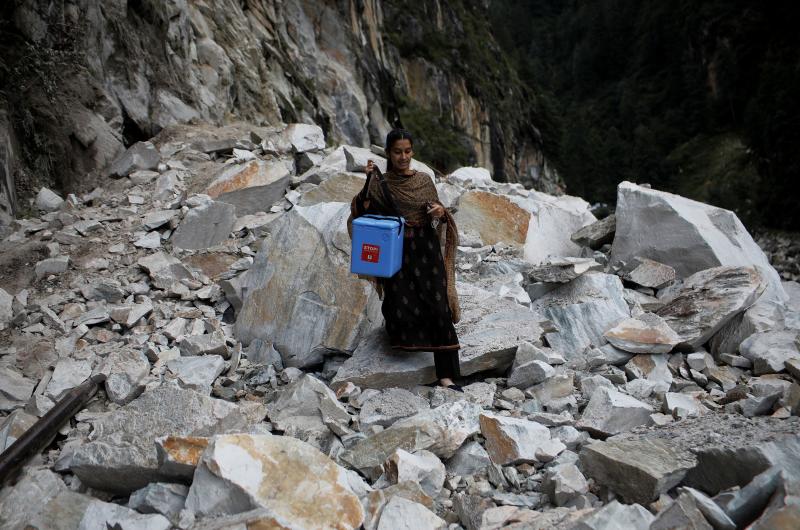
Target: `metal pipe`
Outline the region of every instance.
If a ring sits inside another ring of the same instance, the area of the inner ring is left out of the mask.
[[[96,393],[99,387],[106,379],[106,374],[98,374],[89,378],[80,385],[71,389],[56,403],[54,407],[43,416],[0,455],[0,486],[4,485],[27,460],[34,454],[40,452],[52,442],[63,425],[73,417]]]

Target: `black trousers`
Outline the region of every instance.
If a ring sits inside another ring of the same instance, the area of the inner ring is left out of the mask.
[[[458,350],[443,350],[441,351],[434,351],[434,360],[437,378],[442,379],[447,378],[452,379],[460,377]]]

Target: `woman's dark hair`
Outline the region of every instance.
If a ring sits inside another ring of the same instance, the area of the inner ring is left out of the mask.
[[[387,160],[387,171],[391,171],[393,168],[389,153],[394,143],[401,139],[409,140],[412,146],[414,142],[412,134],[408,131],[397,127],[389,132],[386,137],[385,148],[385,152]]]

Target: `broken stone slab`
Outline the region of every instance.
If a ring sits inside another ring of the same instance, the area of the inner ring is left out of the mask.
[[[673,381],[673,377],[668,365],[668,356],[665,354],[640,354],[632,358],[629,362],[625,364],[625,372],[630,379],[645,379],[653,383],[653,390],[659,392],[664,392],[670,389]]]
[[[509,244],[525,245],[531,214],[523,208],[514,203],[509,197],[502,195],[484,191],[468,191],[460,196],[458,203],[458,210],[455,216],[456,223],[461,231],[475,230],[485,244],[492,245],[502,241]]]
[[[180,513],[184,508],[189,489],[187,485],[171,483],[151,483],[145,487],[132,493],[127,504],[128,507],[143,514],[161,514],[175,524],[179,519]]]
[[[784,301],[786,296],[781,286],[778,273],[773,269],[764,253],[758,246],[733,212],[664,192],[623,181],[618,187],[617,200],[617,229],[611,253],[611,263],[632,263],[635,257],[648,258],[675,268],[678,277],[685,278],[701,271],[721,266],[742,267],[757,267],[768,286],[765,293],[769,299]]]
[[[587,273],[533,301],[531,310],[552,322],[558,331],[546,333],[545,336],[551,347],[560,353],[568,360],[580,358],[585,349],[592,345],[599,346],[604,342],[603,333],[631,315],[624,297],[622,283],[617,276],[599,273]]]
[[[14,298],[8,292],[1,288],[0,289],[0,330],[6,329],[11,322],[16,312],[14,309]]]
[[[186,501],[186,508],[201,516],[236,514],[259,508],[268,509],[272,514],[271,520],[265,519],[260,523],[265,527],[287,527],[312,528],[335,527],[345,529],[358,529],[364,520],[364,511],[358,498],[350,488],[346,471],[316,449],[301,441],[283,436],[233,434],[216,436],[201,458]]]
[[[566,283],[573,280],[585,273],[591,271],[602,271],[602,265],[590,258],[582,258],[567,257],[563,258],[553,258],[544,263],[532,267],[527,273],[529,280],[533,282],[558,283]]]
[[[138,170],[155,170],[161,159],[160,155],[156,147],[150,142],[138,142],[129,148],[112,163],[108,171],[109,176],[113,178],[120,178],[125,177]]]
[[[361,441],[341,455],[341,460],[368,476],[376,478],[380,472],[380,466],[398,447],[412,453],[423,448],[429,450],[441,458],[450,458],[466,439],[480,430],[479,419],[482,409],[479,405],[462,401],[442,405],[438,407],[395,422],[392,426]]]
[[[480,421],[481,432],[486,440],[486,449],[493,463],[500,465],[531,463],[537,462],[536,453],[541,446],[550,440],[550,431],[544,426],[536,422],[491,414],[480,414]]]
[[[413,415],[430,408],[428,401],[405,389],[397,388],[389,388],[366,400],[361,407],[359,415],[359,423],[362,429],[375,425],[380,425],[387,428],[396,421]]]
[[[490,456],[480,443],[472,441],[466,443],[459,448],[456,452],[445,464],[447,471],[449,475],[469,476],[478,473],[491,464]]]
[[[295,153],[304,153],[310,151],[318,151],[325,148],[326,144],[323,131],[319,126],[312,124],[294,123],[287,126],[281,133],[281,140],[290,146]]]
[[[168,530],[173,527],[169,520],[160,514],[141,514],[127,507],[98,500],[93,500],[88,504],[77,530],[106,530],[110,528],[138,528],[152,530]]]
[[[137,264],[147,272],[156,287],[160,289],[168,289],[174,282],[193,277],[192,273],[176,258],[161,251],[137,259]]]
[[[594,250],[598,250],[604,245],[612,242],[613,240],[616,228],[616,218],[614,214],[611,215],[587,225],[574,232],[570,237],[573,242],[582,246],[587,246]]]
[[[654,413],[651,406],[630,396],[623,394],[619,391],[607,388],[600,388],[595,391],[576,426],[579,429],[588,431],[599,436],[610,436],[650,422],[650,414]]]
[[[19,408],[24,407],[30,398],[36,386],[36,382],[27,378],[9,366],[4,366],[0,368],[0,411],[7,412]]]
[[[155,439],[159,475],[166,480],[190,483],[201,456],[210,442],[210,438],[201,436],[164,436]]]
[[[461,348],[459,352],[461,374],[465,376],[482,371],[507,369],[512,363],[517,347],[522,341],[537,342],[542,334],[539,319],[525,307],[506,299],[499,298],[490,292],[465,283],[457,283],[462,317],[456,328]],[[428,352],[401,352],[392,350],[385,330],[378,328],[367,335],[355,350],[353,354],[339,369],[330,385],[335,388],[350,382],[362,388],[410,387],[416,384],[425,384],[436,380],[433,356]]]
[[[784,331],[770,331],[753,334],[742,342],[739,349],[743,357],[751,361],[753,365],[753,374],[759,375],[784,372],[787,361],[800,359],[800,333],[796,330],[786,330]]]
[[[34,205],[37,210],[48,212],[57,211],[65,201],[57,194],[45,187],[41,187],[35,198]]]
[[[236,208],[231,204],[215,201],[211,201],[189,211],[178,226],[171,238],[172,243],[175,247],[192,250],[205,249],[216,245],[226,240],[230,234],[236,219]]]
[[[69,468],[89,487],[113,492],[128,493],[163,478],[159,471],[155,441],[159,437],[170,435],[193,436],[207,436],[222,432],[246,429],[250,422],[243,409],[235,404],[207,397],[196,392],[169,385],[163,385],[145,392],[130,403],[97,419],[93,424],[94,428],[91,442],[77,448],[72,456]]]
[[[682,286],[657,313],[681,337],[681,342],[691,348],[699,348],[705,343],[730,320],[753,304],[763,291],[766,284],[758,270],[752,267],[717,267],[695,273],[684,281]]]
[[[651,524],[650,530],[666,530],[678,528],[683,528],[695,530],[714,530],[697,506],[693,497],[685,493],[681,493],[675,501],[658,514]]]
[[[715,501],[696,489],[688,487],[681,487],[677,490],[680,496],[685,494],[691,497],[696,506],[715,530],[736,530],[736,525],[719,505]]]
[[[629,530],[649,530],[655,516],[643,507],[637,504],[622,504],[616,500],[613,501],[585,516],[579,520],[573,528],[575,530],[615,530],[623,527]]]
[[[557,506],[563,506],[578,497],[589,492],[589,486],[584,476],[578,468],[573,464],[560,464],[547,469],[542,484],[542,490],[549,496],[551,501]]]
[[[120,345],[121,346],[113,351],[103,360],[94,373],[101,373],[106,375],[104,386],[108,398],[113,402],[119,405],[125,405],[140,395],[144,391],[145,381],[151,369],[148,359],[142,352],[129,347]]]
[[[321,381],[309,374],[305,374],[283,388],[275,401],[268,405],[268,413],[270,420],[277,429],[282,430],[290,429],[291,424],[304,418],[311,418],[315,420],[324,428],[325,422],[335,422],[346,426],[351,422],[351,417],[345,408],[338,400],[334,392]]]
[[[697,464],[697,460],[691,453],[673,445],[667,440],[654,439],[642,440],[617,440],[613,438],[606,441],[598,441],[583,447],[580,456],[581,465],[587,476],[613,491],[628,503],[637,503],[646,505],[681,482],[689,470]]]
[[[673,349],[681,340],[680,336],[660,317],[653,313],[643,313],[639,315],[622,321],[604,333],[604,337],[613,345],[618,348],[633,353],[643,353],[654,354],[667,353]]]
[[[412,454],[399,448],[383,463],[383,469],[386,477],[391,484],[397,484],[407,481],[418,483],[427,495],[434,498],[438,495],[444,483],[445,477],[445,466],[435,454],[425,450],[420,450]]]
[[[704,414],[709,411],[702,403],[700,399],[691,394],[672,392],[665,392],[662,404],[662,412],[666,414],[670,414],[674,416],[679,412],[675,411],[682,411],[683,417],[690,416],[696,416]]]
[[[92,362],[85,360],[76,360],[68,358],[60,358],[56,364],[51,378],[45,390],[45,395],[56,402],[68,391],[84,382],[92,373]]]
[[[393,496],[386,504],[382,511],[377,530],[392,530],[400,528],[412,528],[422,530],[443,530],[449,527],[446,522],[430,510],[421,504],[404,498],[400,496]]]
[[[143,228],[148,231],[152,231],[165,225],[171,225],[171,221],[177,217],[180,212],[176,210],[156,210],[147,213],[144,217],[142,224]]]
[[[282,356],[285,366],[304,367],[322,362],[325,350],[332,349],[353,351],[366,334],[380,322],[380,302],[372,287],[349,273],[350,242],[346,229],[346,219],[349,214],[349,206],[340,202],[304,207],[296,207],[273,223],[270,231],[243,282],[244,302],[236,322],[236,336],[246,346],[258,338],[272,341]]]
[[[538,360],[533,360],[517,364],[517,359],[512,366],[511,371],[507,381],[507,386],[522,389],[529,388],[544,381],[555,374],[555,369],[544,361]]]
[[[618,435],[615,439],[635,440],[657,438],[668,440],[673,447],[682,452],[695,454],[697,465],[690,469],[682,483],[714,496],[722,490],[747,484],[757,475],[774,465],[786,470],[800,469],[800,418],[792,417],[784,419],[765,417],[746,418],[738,414],[716,413],[686,419],[656,428],[648,433],[631,432]]]
[[[382,489],[377,489],[369,492],[366,498],[362,498],[362,502],[365,511],[364,530],[375,530],[379,522],[383,509],[390,500],[396,496],[418,503],[429,509],[433,509],[433,501],[422,489],[416,482],[402,482]]]
[[[78,528],[87,506],[94,500],[90,497],[70,490],[59,475],[48,469],[29,467],[23,468],[20,479],[14,484],[4,487],[0,493],[0,527],[11,530],[24,530],[32,528],[44,528],[56,530],[69,530]]]
[[[39,261],[34,268],[34,276],[38,279],[51,275],[60,274],[64,272],[68,269],[70,261],[69,256],[58,256],[53,258],[49,258]]]
[[[792,329],[792,326],[788,325],[786,310],[783,304],[770,300],[766,300],[762,297],[744,312],[737,315],[721,328],[711,339],[709,344],[711,353],[718,355],[722,353],[731,353],[739,351],[743,341],[755,333],[777,330],[784,328]]]
[[[447,180],[453,184],[466,188],[471,188],[475,187],[484,188],[492,188],[498,184],[493,180],[489,170],[482,167],[461,167],[446,176]]]
[[[206,355],[197,357],[181,357],[168,361],[166,365],[169,371],[173,373],[182,387],[191,389],[206,394],[210,394],[212,385],[218,376],[227,368],[227,364],[221,355]]]
[[[623,278],[640,286],[656,289],[660,289],[668,285],[674,281],[676,277],[676,273],[674,268],[668,265],[649,259],[636,256],[633,262],[637,264],[632,270],[623,274]]]
[[[570,237],[575,231],[593,223],[597,220],[590,211],[590,204],[578,197],[563,195],[555,196],[531,190],[527,198],[514,198],[514,202],[521,205],[531,214],[523,253],[526,261],[536,264],[542,263],[555,257],[581,257],[581,246],[573,242]]]
[[[268,211],[272,204],[282,199],[291,181],[291,172],[283,162],[279,160],[271,161],[253,160],[244,164],[238,165],[228,165],[221,169],[209,186],[205,189],[205,193],[214,200],[234,205],[237,217]]]
[[[209,334],[188,336],[183,339],[180,344],[180,351],[182,356],[218,355],[226,358],[230,356],[228,350],[225,337],[222,332],[216,331]]]
[[[361,175],[348,173],[340,173],[332,176],[316,186],[302,194],[297,204],[301,206],[310,206],[316,204],[328,202],[348,202],[361,191],[364,186],[366,180],[365,175]]]
[[[0,422],[0,454],[9,447],[21,436],[38,421],[38,417],[31,414],[21,409],[17,409],[12,412]]]

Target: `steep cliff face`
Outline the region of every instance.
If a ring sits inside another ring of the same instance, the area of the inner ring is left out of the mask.
[[[416,130],[424,147],[420,155],[436,158],[436,151],[459,146],[459,162],[489,166],[498,181],[519,181],[552,191],[556,182],[538,148],[535,132],[519,115],[512,120],[507,100],[519,96],[508,73],[485,62],[504,64],[486,28],[476,23],[488,7],[470,2],[375,0],[115,0],[22,0],[0,7],[2,58],[2,101],[9,118],[0,120],[1,136],[20,149],[3,149],[6,177],[14,176],[16,195],[26,197],[42,183],[51,183],[65,191],[82,190],[103,180],[103,169],[129,144],[153,136],[167,125],[200,120],[216,124],[242,120],[265,126],[289,122],[313,122],[323,127],[329,142],[363,145],[379,143],[393,124],[414,127],[418,115],[444,129]],[[484,47],[490,55],[473,56]],[[9,210],[15,201],[12,195],[7,201]]]

